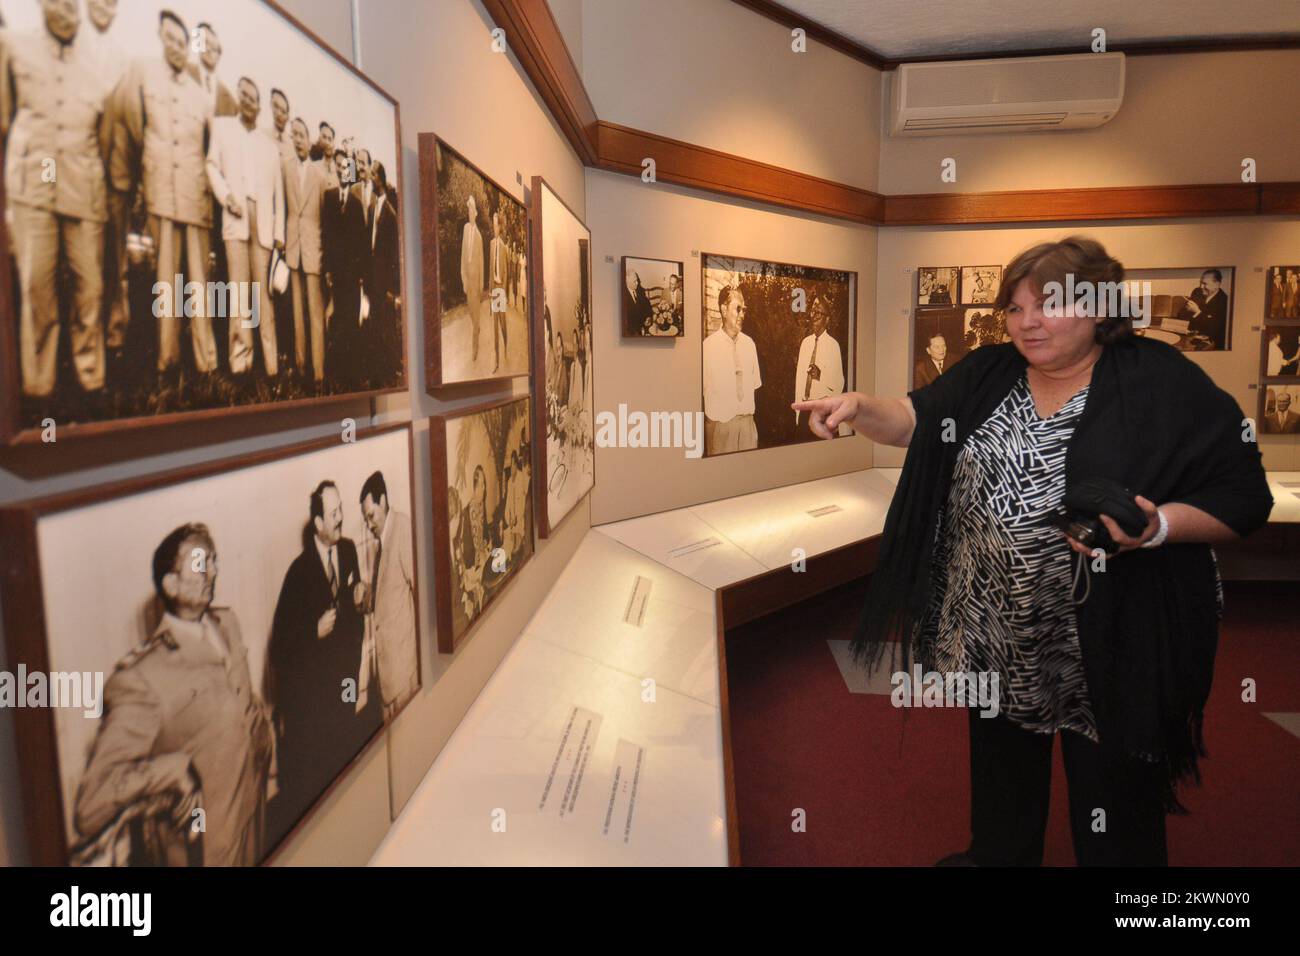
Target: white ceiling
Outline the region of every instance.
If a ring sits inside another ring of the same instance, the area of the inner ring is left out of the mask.
[[[1171,42],[1194,40],[1258,39],[1300,36],[1300,0],[972,0],[777,0],[782,6],[850,39],[885,58],[895,60],[938,55],[1065,48],[1088,52],[1093,28],[1103,27],[1110,46],[1136,42]]]

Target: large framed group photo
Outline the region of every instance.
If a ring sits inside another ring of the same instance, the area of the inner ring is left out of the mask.
[[[270,0],[134,0],[130,3],[51,0],[5,4],[0,43],[0,129],[5,177],[0,309],[0,442],[36,441],[51,420],[59,438],[373,395],[406,387],[398,103]]]
[[[265,861],[420,687],[419,576],[411,522],[413,462],[409,424],[360,431],[353,442],[331,437],[101,488],[82,490],[0,509],[0,585],[9,667],[42,676],[65,696],[14,711],[33,862],[58,865],[252,865]]]

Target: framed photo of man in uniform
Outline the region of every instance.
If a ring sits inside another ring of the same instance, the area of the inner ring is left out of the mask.
[[[526,396],[501,402],[489,402],[432,419],[430,429],[434,508],[435,584],[439,651],[450,654],[471,631],[491,603],[502,593],[534,552],[533,477],[531,400]]]
[[[426,380],[429,388],[529,375],[528,272],[528,231],[526,206],[438,137],[424,132],[419,137],[422,209],[432,212],[421,217],[425,320]]]
[[[15,716],[32,862],[38,865],[255,865],[266,861],[420,688],[419,581],[411,519],[413,467],[410,425],[364,429],[350,442],[334,436],[104,487],[76,491],[0,509],[0,588],[9,668],[25,679],[7,688],[10,697],[23,696]]]
[[[0,267],[13,279],[0,309],[0,442],[38,442],[315,404],[402,390],[406,383],[400,133],[398,103],[271,0],[137,0],[131,3],[7,3],[0,43],[0,133],[6,158]]]

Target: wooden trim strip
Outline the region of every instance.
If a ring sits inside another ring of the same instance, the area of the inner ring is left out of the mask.
[[[598,168],[640,177],[643,171],[642,160],[654,158],[656,180],[869,224],[878,224],[883,217],[884,197],[874,192],[609,122],[599,121],[597,125]]]
[[[886,226],[1054,222],[1291,214],[1300,212],[1300,183],[1217,184],[896,195],[890,196],[599,119],[546,0],[483,0],[490,16],[507,31],[507,40],[584,166],[641,177],[645,158],[655,159],[657,181],[869,225]],[[771,0],[732,0],[738,4],[785,25],[804,27],[809,37],[883,70],[898,64],[802,18]],[[1233,49],[1300,49],[1300,37],[1256,41],[1130,44],[1123,51],[1131,53],[1212,52]],[[1020,56],[1069,51],[1052,50],[1003,53]],[[972,53],[954,57],[917,58],[908,62],[975,57]]]
[[[596,164],[595,135],[596,113],[577,68],[546,0],[484,0],[484,5],[492,19],[506,31],[506,40],[543,99],[552,115],[585,166]]]
[[[1221,184],[1010,191],[998,192],[894,195],[884,197],[885,212],[882,225],[903,225],[1104,220],[1233,215],[1253,215],[1262,211],[1259,184]]]

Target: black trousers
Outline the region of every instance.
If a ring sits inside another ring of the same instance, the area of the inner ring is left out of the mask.
[[[969,854],[978,866],[1041,866],[1048,813],[1054,734],[1031,732],[1011,723],[1002,715],[986,719],[970,708],[971,829],[972,843]],[[1108,771],[1103,765],[1100,745],[1071,730],[1060,731],[1067,782],[1072,840],[1077,864],[1081,866],[1167,866],[1165,815],[1161,800],[1164,770],[1158,766],[1132,766],[1128,760],[1121,771]]]

